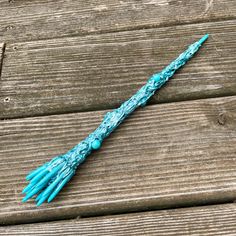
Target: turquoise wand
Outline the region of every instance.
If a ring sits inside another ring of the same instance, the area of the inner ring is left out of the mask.
[[[141,89],[129,99],[123,103],[120,107],[106,114],[103,120],[96,130],[89,134],[88,137],[83,140],[73,148],[66,153],[62,155],[57,156],[50,161],[41,166],[27,175],[26,180],[31,181],[22,192],[26,194],[26,195],[22,201],[24,202],[36,195],[37,207],[45,201],[51,202],[63,187],[72,177],[74,175],[77,168],[93,150],[96,150],[100,148],[103,140],[110,135],[115,128],[128,116],[137,108],[145,105],[148,100],[155,92],[158,89],[168,81],[171,76],[193,56],[208,37],[208,35],[206,35],[193,44],[175,60],[159,73],[153,75]]]

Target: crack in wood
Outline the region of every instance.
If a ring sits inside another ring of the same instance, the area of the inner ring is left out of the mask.
[[[1,78],[2,69],[3,65],[3,61],[5,52],[5,46],[6,46],[4,42],[0,47],[1,48],[0,53],[0,80]]]
[[[206,0],[206,8],[203,14],[204,15],[205,15],[209,12],[213,5],[214,0]]]

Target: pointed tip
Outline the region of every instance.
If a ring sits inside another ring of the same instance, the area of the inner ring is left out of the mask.
[[[21,193],[24,194],[26,193],[26,188],[24,188]]]
[[[40,206],[44,201],[45,203],[45,199],[46,200],[48,196],[46,195],[42,195],[40,199],[39,198],[37,203],[36,206]]]
[[[31,198],[40,191],[42,187],[37,187],[31,190],[32,191],[27,192],[26,196],[23,198],[22,202],[26,202],[27,200]]]
[[[26,180],[29,181],[33,178],[43,169],[44,169],[44,165],[42,166],[41,166],[34,170],[28,173],[27,177],[26,175]]]
[[[28,199],[28,197],[26,195],[22,200],[23,203],[27,201]]]
[[[48,198],[47,202],[49,203],[54,199],[56,195],[52,195]]]
[[[42,193],[38,194],[38,195],[35,200],[36,202],[39,201],[40,197],[41,199]]]
[[[25,177],[26,181],[30,181],[32,178],[32,174],[30,174]]]
[[[209,35],[210,34],[205,34],[199,41],[200,44],[202,44],[208,39]]]
[[[35,171],[32,171],[24,178],[28,181],[30,181],[34,175]]]
[[[39,200],[36,205],[38,208],[41,204],[42,206],[42,203],[45,201],[41,201]]]
[[[57,196],[59,191],[56,191],[52,193],[48,198],[47,202],[49,203]]]
[[[22,190],[22,194],[26,194],[33,186],[30,184],[29,184]]]

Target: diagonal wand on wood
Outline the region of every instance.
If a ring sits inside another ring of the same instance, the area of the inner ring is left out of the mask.
[[[36,195],[37,206],[40,206],[44,201],[51,202],[59,192],[68,182],[73,176],[77,168],[93,150],[99,149],[104,139],[110,135],[126,117],[130,115],[135,109],[141,106],[145,106],[150,97],[154,94],[156,90],[166,83],[173,74],[189,60],[198,50],[208,37],[208,33],[198,41],[189,46],[187,50],[180,54],[178,58],[171,63],[159,73],[153,75],[141,89],[137,91],[134,95],[122,104],[119,108],[107,113],[98,128],[90,134],[83,140],[73,148],[66,153],[55,157],[51,161],[46,163],[30,173],[26,176],[26,180],[31,182],[23,189],[22,193],[26,194],[22,201],[24,202]]]

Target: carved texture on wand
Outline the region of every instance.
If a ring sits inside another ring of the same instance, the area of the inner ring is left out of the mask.
[[[44,201],[51,202],[59,192],[68,182],[73,176],[77,168],[93,150],[99,149],[104,139],[110,135],[124,119],[128,116],[137,108],[146,104],[149,99],[155,92],[158,89],[168,81],[170,77],[192,57],[198,50],[208,37],[208,33],[200,39],[200,40],[189,46],[187,50],[180,54],[178,58],[171,63],[159,73],[153,75],[141,89],[137,91],[134,95],[122,104],[119,108],[107,113],[98,128],[90,134],[83,140],[73,148],[66,153],[55,157],[50,161],[41,166],[27,175],[26,179],[29,183],[22,192],[26,194],[22,201],[24,202],[36,195],[37,206],[41,205]]]

